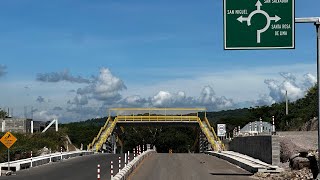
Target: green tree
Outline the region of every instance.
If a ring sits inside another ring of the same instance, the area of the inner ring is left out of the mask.
[[[7,112],[3,110],[2,111],[0,107],[0,118],[2,118],[2,119],[6,117],[7,116]]]

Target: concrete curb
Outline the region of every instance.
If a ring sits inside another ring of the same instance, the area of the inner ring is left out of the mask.
[[[284,170],[283,169],[276,166],[270,165],[260,161],[261,160],[256,160],[252,158],[247,158],[244,154],[243,157],[242,157],[238,155],[233,155],[229,153],[228,153],[208,151],[204,153],[207,154],[218,157],[219,158],[225,160],[242,168],[252,173],[262,172],[277,173],[278,173]]]
[[[143,159],[156,152],[155,150],[148,150],[144,152],[131,161],[130,162],[130,163],[114,176],[111,180],[125,180],[133,171],[140,163]]]

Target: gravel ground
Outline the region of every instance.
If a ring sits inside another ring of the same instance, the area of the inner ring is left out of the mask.
[[[291,170],[289,167],[289,163],[287,162],[292,154],[295,154],[302,150],[309,151],[316,151],[318,148],[318,131],[287,131],[283,132],[277,132],[280,138],[281,152],[281,159],[284,162],[279,165],[286,170],[279,174],[271,174],[263,173],[259,174],[259,173],[255,174],[255,178],[259,179],[272,180],[285,180],[289,179],[298,180],[303,179],[307,180],[312,179],[312,174],[310,169],[295,170]]]
[[[264,180],[312,180],[313,178],[311,171],[308,169],[303,169],[299,170],[291,171],[289,170],[285,171],[278,174],[262,173],[256,173],[254,176],[255,179]]]
[[[277,132],[277,133],[280,137],[281,138],[286,138],[290,140],[297,146],[304,149],[314,151],[318,149],[318,131],[285,131],[281,132]]]

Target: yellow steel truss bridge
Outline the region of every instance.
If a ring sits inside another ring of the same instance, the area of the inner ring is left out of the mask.
[[[109,116],[104,126],[100,130],[98,134],[88,146],[88,150],[99,151],[102,146],[108,139],[111,135],[117,123],[143,123],[147,124],[152,123],[198,123],[202,131],[205,135],[208,141],[211,145],[213,150],[217,151],[224,150],[224,145],[217,136],[213,128],[210,124],[206,116],[206,109],[202,108],[113,108],[109,110]],[[204,118],[200,119],[198,112],[204,112],[205,114]]]

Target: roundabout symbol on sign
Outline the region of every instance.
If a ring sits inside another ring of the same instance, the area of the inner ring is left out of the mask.
[[[258,9],[250,13],[248,17],[246,17],[240,16],[240,17],[236,19],[241,23],[245,21],[247,21],[247,25],[250,26],[251,26],[251,18],[256,14],[261,14],[265,16],[267,20],[265,27],[259,30],[257,30],[257,43],[261,43],[261,34],[268,30],[270,26],[271,21],[279,22],[278,21],[282,19],[279,16],[275,15],[274,17],[270,17],[268,13],[262,10],[261,11],[261,6],[262,6],[261,2],[258,0],[256,4],[255,5],[257,8]]]

